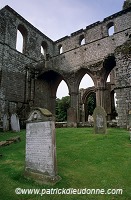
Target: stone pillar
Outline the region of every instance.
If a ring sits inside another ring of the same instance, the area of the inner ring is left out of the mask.
[[[78,117],[78,93],[77,92],[73,92],[70,94],[71,106],[68,110],[67,113],[67,126],[72,127],[77,127]]]
[[[77,92],[73,92],[71,93],[70,93],[71,107],[77,108],[78,104],[78,93]]]
[[[105,88],[103,87],[98,87],[96,90],[96,105],[99,106],[104,107],[104,92]]]
[[[50,112],[46,109],[39,108],[35,108],[30,114],[28,120],[27,119],[26,132],[26,159],[25,176],[35,179],[35,181],[40,183],[53,185],[60,180],[60,178],[57,174],[56,153],[56,146],[55,139],[56,141],[55,134],[55,125],[53,117],[51,112]]]
[[[77,127],[77,116],[76,109],[71,107],[67,110],[67,126],[70,127]]]
[[[99,79],[97,82],[96,89],[96,105],[99,106],[103,107],[104,109],[104,97],[105,87],[103,81]]]

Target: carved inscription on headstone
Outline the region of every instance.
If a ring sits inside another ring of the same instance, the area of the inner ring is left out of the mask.
[[[25,174],[26,176],[34,178],[37,182],[41,182],[45,184],[54,184],[60,180],[60,178],[57,174],[56,158],[56,154],[55,133],[55,123],[53,119],[52,113],[45,109],[39,108],[35,108],[35,110],[31,112],[27,121],[26,128],[26,163]]]
[[[94,129],[95,133],[106,133],[107,126],[106,117],[106,113],[103,107],[99,106],[97,106],[94,111],[93,115],[94,121]]]
[[[53,176],[55,175],[54,156],[53,151],[55,151],[55,147],[53,143],[52,142],[52,134],[54,130],[54,123],[49,121],[46,122],[32,123],[27,124],[26,146],[26,167],[34,170],[39,171],[46,174]]]

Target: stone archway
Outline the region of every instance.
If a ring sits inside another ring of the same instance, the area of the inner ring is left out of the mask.
[[[37,78],[35,82],[36,85],[35,90],[34,106],[36,107],[40,107],[45,108],[52,112],[55,116],[55,109],[56,95],[57,89],[61,81],[64,80],[66,83],[68,87],[68,88],[70,92],[70,88],[67,80],[65,80],[65,77],[64,77],[59,73],[53,70],[49,70],[42,72]]]
[[[79,109],[80,113],[79,111],[80,122],[83,122],[84,123],[88,121],[88,116],[93,114],[93,111],[96,106],[96,98],[95,87],[93,86],[94,87],[90,87],[86,89],[82,89],[78,92],[80,92],[80,95],[81,99],[80,97]],[[90,101],[94,100],[93,101],[93,102]]]

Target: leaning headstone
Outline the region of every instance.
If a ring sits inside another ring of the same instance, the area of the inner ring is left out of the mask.
[[[97,106],[94,111],[93,115],[94,121],[94,132],[97,134],[101,134],[99,133],[105,134],[107,129],[106,114],[106,113],[103,107],[99,106]]]
[[[17,114],[12,114],[11,117],[11,127],[12,131],[17,132],[21,131],[20,130],[19,118],[18,118]]]
[[[9,118],[8,114],[4,114],[3,119],[3,131],[9,131]]]
[[[40,182],[40,183],[53,185],[60,180],[60,178],[57,173],[56,154],[55,132],[55,124],[54,119],[52,113],[47,110],[47,109],[40,108],[36,108],[30,113],[26,126],[26,159],[25,176],[33,178],[36,182]]]

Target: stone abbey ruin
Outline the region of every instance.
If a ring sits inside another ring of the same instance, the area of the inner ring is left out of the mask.
[[[0,10],[0,113],[1,127],[3,123],[3,116],[6,116],[10,122],[11,115],[15,113],[19,117],[21,125],[23,126],[32,107],[39,107],[47,109],[55,115],[55,109],[56,91],[61,81],[64,80],[68,86],[70,98],[70,107],[68,111],[68,125],[72,125],[76,126],[77,123],[86,121],[86,100],[91,93],[95,93],[96,97],[96,105],[101,106],[104,108],[107,114],[107,120],[111,120],[115,118],[117,112],[117,125],[120,127],[128,127],[129,123],[129,112],[131,109],[131,28],[131,6],[106,18],[101,22],[99,21],[73,33],[69,36],[66,36],[56,41],[53,41],[41,32],[21,16],[9,6],[6,6]],[[85,74],[88,74],[92,79],[94,83],[94,87],[88,88],[79,92],[79,85],[82,79]],[[23,37],[23,48],[22,52],[16,51],[17,31],[19,30]],[[114,28],[114,33],[110,36],[109,31],[111,27]],[[115,109],[114,94],[116,95],[117,102]],[[107,84],[107,78],[110,73],[110,82]],[[43,53],[40,52],[42,48]]]

